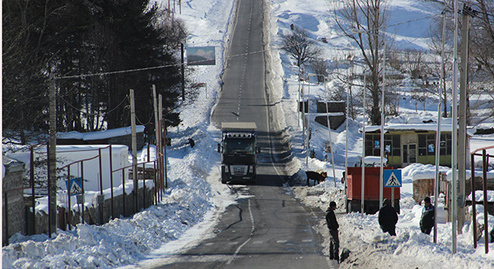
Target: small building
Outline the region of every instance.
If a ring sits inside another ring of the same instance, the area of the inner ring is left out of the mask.
[[[57,144],[60,145],[107,145],[112,144],[125,145],[130,148],[132,148],[132,137],[131,126],[125,127],[93,132],[80,133],[75,131],[64,133],[57,133]],[[145,144],[144,137],[144,131],[145,127],[142,125],[136,126],[137,149],[143,148]]]
[[[385,156],[388,161],[388,166],[399,168],[404,167],[412,163],[435,164],[436,136],[437,124],[433,123],[426,123],[422,124],[393,124],[384,126],[384,134]],[[440,155],[440,166],[451,166],[451,154],[452,150],[451,143],[452,138],[451,134],[452,126],[448,122],[447,124],[441,124]],[[380,156],[380,144],[381,140],[380,133],[381,126],[366,126],[365,133],[365,156]],[[467,131],[467,148],[469,144],[468,141],[473,134]]]

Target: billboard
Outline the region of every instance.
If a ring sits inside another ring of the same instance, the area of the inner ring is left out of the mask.
[[[213,46],[206,46],[204,47],[188,47],[186,48],[187,58],[187,64],[190,65],[215,65],[215,47]]]

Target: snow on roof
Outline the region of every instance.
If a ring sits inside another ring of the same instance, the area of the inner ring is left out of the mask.
[[[380,156],[366,156],[364,159],[364,163],[369,164],[375,164],[379,163],[379,165],[381,160]],[[387,158],[383,158],[383,163],[387,163]]]
[[[437,123],[425,123],[423,124],[392,124],[384,126],[384,132],[397,131],[422,131],[435,132],[437,129]],[[381,127],[380,125],[373,125],[371,126],[366,126],[365,132],[368,133],[380,131]],[[442,123],[440,130],[442,132],[451,132],[452,128],[452,123]],[[473,136],[474,133],[470,130],[467,130],[468,135]],[[362,132],[361,128],[359,131]]]
[[[63,133],[58,133],[57,136],[58,139],[75,139],[87,141],[90,140],[96,140],[105,139],[122,136],[129,135],[132,133],[130,125],[129,127],[125,127],[112,129],[108,130],[93,132],[82,133],[75,131]],[[145,127],[142,125],[136,125],[136,133],[143,133]]]
[[[409,179],[413,181],[421,179],[435,179],[435,165],[429,164],[425,164],[415,163],[407,166],[401,169],[402,171],[402,177],[405,179]],[[439,166],[439,171],[446,174],[446,180],[451,181],[452,179],[452,173],[451,168],[443,166]],[[487,179],[494,179],[494,170],[487,171]],[[466,175],[466,179],[471,179],[471,171],[472,170],[468,169],[465,171]],[[475,175],[477,177],[482,177],[482,171],[476,168]]]
[[[222,126],[221,129],[225,131],[226,130],[256,130],[257,128],[256,123],[254,122],[221,122]]]

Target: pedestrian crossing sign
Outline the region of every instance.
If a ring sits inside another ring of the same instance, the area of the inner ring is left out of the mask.
[[[82,188],[82,184],[81,182],[82,180],[79,176],[78,178],[74,178],[70,180],[70,184],[69,181],[66,181],[67,187],[68,189],[70,185],[70,192],[71,196],[72,196],[83,193]]]
[[[395,169],[391,170],[384,170],[384,187],[402,187],[402,181],[401,170]]]

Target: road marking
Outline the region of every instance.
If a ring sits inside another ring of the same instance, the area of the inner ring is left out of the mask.
[[[277,240],[276,243],[283,244],[289,241],[285,240]]]
[[[253,234],[255,230],[255,226],[254,219],[252,214],[251,205],[250,199],[248,199],[248,205],[249,213],[251,220],[251,233],[249,237],[243,244],[239,246],[232,257],[228,261],[226,264],[231,264],[231,263],[236,257],[239,252],[252,238]]]
[[[313,242],[313,240],[311,239],[305,239],[301,241],[305,243]]]

